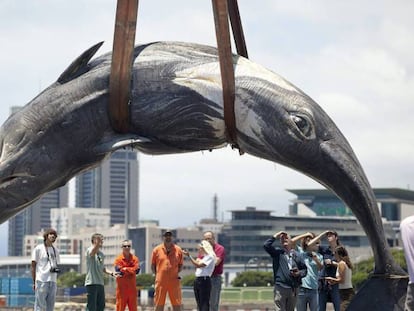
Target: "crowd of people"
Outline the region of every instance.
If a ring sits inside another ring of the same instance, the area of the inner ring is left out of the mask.
[[[264,250],[272,257],[274,280],[274,300],[276,311],[325,311],[328,302],[332,303],[335,311],[345,311],[355,294],[352,284],[352,274],[353,266],[346,249],[340,242],[337,232],[333,230],[327,230],[318,235],[308,232],[292,237],[286,231],[279,231],[264,242]],[[205,232],[199,245],[197,257],[193,257],[188,250],[182,249],[175,244],[172,231],[164,231],[163,242],[154,248],[151,255],[151,268],[155,278],[155,292],[154,299],[155,311],[163,311],[167,295],[174,311],[181,311],[182,303],[180,273],[186,256],[195,267],[195,279],[193,287],[198,311],[218,311],[219,307],[225,251],[223,246],[216,242],[214,233],[210,231]],[[116,278],[116,311],[124,311],[127,307],[130,311],[137,310],[137,299],[136,276],[140,270],[139,258],[131,252],[132,242],[124,239],[121,245],[122,251],[113,263],[114,271],[107,269],[104,264],[105,256],[101,250],[104,240],[102,234],[96,233],[91,236],[91,244],[86,251],[86,268],[85,285],[87,293],[86,311],[103,311],[105,306],[104,273]],[[60,271],[60,252],[54,245],[57,237],[56,229],[47,229],[43,235],[43,243],[35,247],[32,253],[31,267],[35,297],[34,311],[53,311],[56,299],[57,283],[57,275]],[[414,215],[402,221],[400,226],[409,275],[405,310],[414,310],[414,241]],[[320,240],[326,238],[327,246],[322,246]],[[274,245],[277,240],[280,245]]]
[[[328,230],[317,235],[307,232],[292,238],[287,232],[283,231],[278,232],[264,242],[264,249],[271,256],[273,263],[274,283],[274,299],[276,311],[300,311],[325,311],[327,302],[332,302],[335,311],[345,311],[354,295],[354,290],[352,284],[352,264],[346,249],[341,245],[337,232],[332,230]],[[320,246],[320,240],[326,235],[328,246]],[[273,246],[278,239],[279,245]]]
[[[155,293],[154,297],[155,311],[163,311],[167,293],[174,311],[180,311],[182,306],[181,286],[179,274],[183,265],[184,256],[189,258],[195,269],[195,279],[193,287],[198,311],[219,311],[219,305],[223,268],[225,257],[225,251],[223,246],[216,242],[214,233],[210,231],[205,232],[202,240],[198,246],[198,253],[196,257],[193,257],[188,250],[183,250],[173,242],[173,235],[171,231],[166,231],[163,236],[164,241],[153,250],[151,258],[151,265],[152,271],[155,275]]]
[[[196,258],[192,257],[188,250],[184,250],[174,243],[173,232],[166,230],[163,235],[163,242],[154,248],[151,255],[151,268],[155,278],[155,286],[154,301],[155,311],[163,311],[167,295],[174,311],[182,311],[181,280],[180,274],[183,264],[184,256],[188,257],[195,267],[194,292],[198,310],[203,311],[219,311],[219,305],[223,268],[225,257],[225,251],[223,246],[216,242],[214,233],[210,231],[205,232],[202,240],[198,247],[198,253]],[[132,244],[130,240],[124,240],[121,244],[122,251],[115,259],[113,265],[114,271],[105,268],[105,256],[101,249],[104,241],[103,234],[96,233],[91,236],[91,244],[87,249],[85,254],[86,262],[86,268],[85,285],[87,294],[86,311],[105,311],[105,297],[104,274],[116,278],[116,311],[124,311],[127,307],[129,311],[137,310],[137,297],[136,276],[140,270],[140,262],[138,257],[131,252]],[[47,229],[43,235],[43,243],[39,245],[33,250],[31,268],[35,298],[34,311],[54,311],[57,288],[57,275],[60,271],[59,267],[60,261],[59,250],[53,246],[57,237],[57,232],[53,229]]]

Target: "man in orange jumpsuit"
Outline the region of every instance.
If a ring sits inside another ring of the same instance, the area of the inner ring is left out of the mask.
[[[116,281],[117,285],[116,290],[116,311],[124,311],[127,305],[130,311],[137,311],[137,298],[136,275],[140,270],[139,261],[138,257],[131,253],[131,241],[125,239],[122,243],[122,253],[115,259],[114,263],[116,274]]]
[[[163,311],[167,293],[168,293],[170,301],[174,311],[180,311],[182,303],[181,288],[179,273],[181,271],[183,263],[183,256],[182,249],[173,243],[173,235],[171,231],[166,231],[163,235],[164,242],[153,249],[151,260],[151,265],[152,271],[155,275],[155,296],[154,294],[155,311]]]

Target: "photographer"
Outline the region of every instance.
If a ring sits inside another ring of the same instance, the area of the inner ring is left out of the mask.
[[[276,233],[270,238],[265,241],[264,246],[265,251],[272,257],[274,278],[275,282],[274,289],[274,299],[276,311],[294,311],[296,304],[298,287],[300,287],[302,278],[307,275],[307,267],[300,254],[294,248],[290,235],[283,231],[281,231]],[[273,244],[278,238],[281,246],[274,247]]]
[[[56,299],[57,283],[57,275],[60,271],[59,266],[60,263],[59,250],[52,245],[56,241],[57,235],[55,229],[47,229],[43,235],[43,243],[36,246],[32,253],[31,271],[34,284],[33,285],[33,289],[35,292],[35,298],[34,311],[53,311]]]
[[[311,311],[318,311],[319,305],[319,297],[318,293],[319,281],[319,272],[323,267],[323,257],[318,252],[319,243],[316,243],[311,246],[307,244],[316,236],[312,233],[308,232],[292,238],[292,242],[294,242],[298,251],[302,257],[307,267],[307,275],[302,279],[302,283],[299,289],[296,307],[296,311],[305,311],[309,309]],[[296,245],[299,240],[301,240],[301,245]]]
[[[326,311],[327,302],[332,302],[335,311],[340,311],[340,302],[339,288],[338,284],[330,284],[326,281],[326,277],[336,277],[337,271],[338,262],[336,260],[334,255],[336,247],[341,246],[341,244],[337,232],[333,230],[328,230],[321,233],[310,241],[308,243],[309,246],[316,244],[320,241],[323,236],[326,236],[327,241],[329,245],[327,246],[323,246],[319,245],[318,252],[323,256],[324,262],[324,266],[320,272],[319,303],[319,311]]]

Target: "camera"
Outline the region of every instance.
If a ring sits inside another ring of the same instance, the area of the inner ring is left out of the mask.
[[[62,270],[58,267],[51,267],[50,270],[51,273],[60,273],[61,271]]]

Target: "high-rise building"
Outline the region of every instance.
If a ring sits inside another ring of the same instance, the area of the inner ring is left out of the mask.
[[[113,153],[108,160],[104,162],[98,167],[82,174],[76,177],[76,206],[86,208],[109,208],[111,217],[110,216],[111,225],[118,224],[129,224],[137,227],[139,220],[138,191],[138,180],[139,172],[138,153],[134,150],[126,150],[122,149]]]
[[[32,204],[20,213],[9,219],[8,230],[8,256],[21,256],[24,254],[23,245],[24,245],[23,240],[25,235],[32,235],[47,229],[51,227],[50,212],[51,208],[60,208],[68,206],[69,196],[69,189],[68,185],[61,187],[45,194],[37,201]]]

